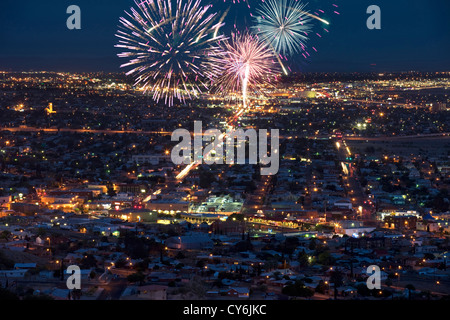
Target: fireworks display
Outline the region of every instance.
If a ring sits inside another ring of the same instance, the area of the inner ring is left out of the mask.
[[[131,67],[127,74],[135,77],[135,85],[142,87],[145,92],[150,91],[157,102],[162,96],[167,104],[172,105],[174,98],[184,101],[207,89],[209,81],[205,76],[206,64],[210,56],[215,54],[214,44],[224,38],[218,32],[222,22],[215,23],[216,13],[207,13],[211,6],[201,6],[200,0],[181,0],[177,1],[165,0],[141,0],[134,2],[139,9],[131,8],[131,13],[125,12],[129,18],[121,17],[119,28],[116,34],[119,40],[115,47],[127,50],[117,55],[130,60],[120,67]],[[209,76],[214,76],[214,70],[208,70]]]
[[[216,85],[221,92],[242,92],[242,99],[245,108],[247,100],[247,95],[250,90],[256,90],[262,85],[273,82],[278,74],[278,69],[274,60],[275,58],[273,50],[263,41],[256,36],[248,33],[243,33],[239,34],[233,33],[231,39],[227,40],[221,41],[220,47],[222,52],[210,58],[211,69],[215,69],[215,73],[221,73],[221,76],[217,78]]]
[[[306,5],[300,0],[265,0],[260,3],[254,14],[250,13],[255,25],[244,31],[234,25],[235,30],[231,39],[226,38],[221,29],[231,6],[220,15],[209,11],[212,5],[202,5],[200,0],[135,0],[136,8],[131,8],[125,17],[121,17],[116,35],[119,39],[115,46],[124,50],[118,56],[129,60],[120,67],[129,68],[126,74],[134,77],[136,87],[152,95],[154,100],[158,101],[163,97],[166,104],[173,105],[175,98],[183,102],[188,98],[198,97],[200,93],[210,91],[211,87],[219,88],[221,92],[241,92],[244,106],[246,106],[248,93],[260,89],[261,85],[271,82],[280,71],[288,75],[287,57],[297,55],[306,59],[310,56],[306,48],[306,42],[311,35],[322,36],[313,30],[313,19],[328,25],[328,21],[320,17],[325,12],[319,9],[312,12],[306,11]],[[248,1],[241,1],[250,7]],[[339,6],[333,3],[334,9]],[[313,45],[312,50],[318,51]]]
[[[268,42],[277,53],[285,55],[288,54],[292,55],[299,52],[305,48],[305,43],[308,39],[308,33],[312,29],[311,22],[312,18],[305,10],[306,5],[299,1],[287,0],[265,0],[257,10],[258,16],[254,16],[257,23],[253,29],[263,40]]]

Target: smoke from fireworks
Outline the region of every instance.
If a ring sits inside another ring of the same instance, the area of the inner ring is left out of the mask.
[[[131,13],[125,12],[128,18],[121,17],[119,28],[116,34],[119,40],[115,47],[127,50],[117,55],[130,60],[120,67],[132,67],[126,74],[135,76],[135,86],[140,85],[145,91],[153,92],[153,99],[157,101],[163,96],[166,104],[172,105],[174,98],[183,101],[202,92],[202,88],[207,89],[208,80],[205,74],[207,62],[210,55],[214,55],[214,44],[224,38],[216,33],[223,22],[214,23],[216,13],[208,13],[210,6],[201,7],[200,0],[135,0],[138,10],[131,8]],[[214,70],[208,70],[209,76],[214,76]]]
[[[268,84],[274,81],[278,74],[278,69],[274,60],[275,58],[273,51],[268,45],[256,36],[248,33],[241,33],[239,34],[233,33],[230,41],[229,39],[220,42],[221,53],[211,57],[210,63],[217,73],[223,74],[217,78],[216,83],[218,89],[222,92],[237,92],[242,91],[242,96],[244,108],[246,108],[247,98],[249,90],[257,90],[261,85]]]

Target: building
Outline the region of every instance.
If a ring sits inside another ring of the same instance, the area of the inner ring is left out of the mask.
[[[166,161],[170,161],[170,156],[168,155],[133,155],[131,161],[137,164],[143,165],[144,164],[158,165],[162,160]]]
[[[340,199],[342,200],[335,201],[333,204],[335,207],[345,209],[352,209],[352,202],[348,199]]]
[[[350,250],[353,248],[364,249],[383,248],[390,247],[391,243],[391,239],[390,238],[382,237],[367,237],[355,238],[351,237],[346,240],[345,245],[346,250]]]
[[[377,215],[377,219],[381,221],[385,221],[385,218],[388,216],[414,216],[419,219],[421,217],[419,213],[416,211],[412,210],[404,211],[399,211],[394,207],[390,209],[384,209],[380,212],[377,212],[376,217]]]
[[[119,193],[136,194],[143,193],[147,192],[148,188],[146,184],[140,184],[136,183],[136,184],[131,183],[131,184],[124,183],[114,184],[114,190],[115,190]]]
[[[371,232],[377,228],[374,227],[364,226],[362,222],[363,221],[351,221],[343,220],[341,221],[335,225],[335,231],[337,234],[346,235],[350,237],[354,237],[357,238],[365,235]]]
[[[447,109],[447,104],[443,102],[438,102],[436,103],[432,103],[430,109],[431,113],[432,112],[446,111]]]
[[[167,300],[167,286],[161,285],[147,285],[143,286],[130,286],[125,289],[120,298],[120,300]]]
[[[227,295],[228,296],[236,298],[242,298],[246,299],[249,298],[250,292],[249,288],[245,287],[233,287],[226,291]]]
[[[414,230],[416,229],[417,217],[413,215],[405,215],[397,216],[389,215],[391,216],[386,216],[384,219],[385,227],[387,228],[399,230]]]
[[[39,205],[34,203],[18,202],[12,202],[10,205],[10,209],[15,211],[16,212],[20,212],[25,214],[26,215],[33,215],[39,211],[40,209]]]
[[[143,222],[152,223],[157,221],[157,216],[158,216],[157,212],[146,209],[145,209],[124,208],[126,209],[118,210],[110,210],[109,212],[109,216],[112,217],[120,218],[129,222]]]
[[[0,208],[8,210],[10,210],[10,204],[12,200],[12,197],[10,196],[3,196],[1,197],[0,198]]]
[[[149,202],[147,202],[145,206],[147,208],[145,209],[161,212],[167,213],[186,212],[189,210],[189,202],[183,201],[179,201],[175,199],[171,200],[167,199],[168,200],[157,200]]]
[[[49,194],[41,197],[41,202],[45,205],[50,209],[55,210],[60,210],[66,212],[71,212],[83,201],[79,199],[77,195],[63,194],[55,194],[51,195]]]

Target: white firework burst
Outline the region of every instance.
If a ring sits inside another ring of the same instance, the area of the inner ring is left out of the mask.
[[[127,58],[128,62],[121,65],[121,67],[131,67],[127,74],[135,77],[135,86],[141,86],[144,92],[150,91],[157,102],[162,96],[167,104],[172,105],[175,97],[181,101],[196,95],[201,92],[208,89],[207,83],[211,80],[206,76],[206,71],[211,75],[211,70],[206,70],[206,65],[210,55],[214,54],[214,45],[224,37],[216,34],[222,22],[214,23],[216,13],[207,13],[211,6],[201,6],[201,0],[134,0],[138,9],[131,8],[131,13],[126,12],[127,18],[121,17],[119,28],[116,34],[119,40],[115,47],[125,49],[118,56],[122,58]]]
[[[256,11],[258,15],[254,16],[257,25],[253,27],[254,32],[264,40],[270,44],[273,49],[279,54],[294,54],[300,52],[305,49],[308,38],[308,33],[312,28],[311,19],[311,14],[305,10],[306,5],[299,0],[265,0]]]

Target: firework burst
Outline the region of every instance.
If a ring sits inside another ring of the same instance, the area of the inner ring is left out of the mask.
[[[249,91],[257,92],[261,86],[272,83],[277,78],[279,71],[275,59],[273,50],[264,42],[256,36],[248,33],[241,33],[239,34],[233,33],[231,39],[227,39],[221,42],[219,46],[221,53],[211,57],[210,61],[211,69],[215,69],[214,74],[220,73],[221,75],[217,77],[215,82],[217,90],[223,93],[230,92],[242,92],[243,103],[245,108]]]
[[[131,8],[131,13],[125,12],[128,18],[120,17],[120,22],[116,36],[119,40],[115,47],[125,49],[118,57],[130,59],[127,63],[122,64],[121,67],[132,67],[126,74],[134,76],[136,86],[140,86],[145,92],[152,92],[154,100],[158,101],[163,97],[166,104],[172,105],[175,98],[184,102],[186,98],[198,95],[203,90],[207,90],[209,81],[206,77],[205,69],[210,56],[215,54],[215,43],[223,39],[223,35],[217,35],[219,28],[223,25],[221,21],[215,24],[216,13],[207,13],[211,6],[200,6],[201,0],[134,0],[138,9]],[[214,70],[208,70],[209,76],[214,76]]]
[[[308,34],[312,28],[311,22],[312,18],[310,14],[305,10],[306,4],[296,0],[265,0],[256,11],[258,15],[254,17],[257,26],[253,27],[256,34],[260,36],[263,40],[268,42],[273,49],[279,54],[295,54],[305,49],[305,44],[308,39]]]

